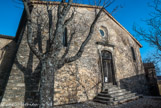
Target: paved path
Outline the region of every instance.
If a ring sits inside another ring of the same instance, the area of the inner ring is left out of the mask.
[[[54,107],[57,108],[161,108],[161,97],[143,97],[145,98],[140,98],[140,99],[129,102],[115,106],[112,106],[98,103],[90,101],[82,103],[76,104],[65,105],[59,106]]]

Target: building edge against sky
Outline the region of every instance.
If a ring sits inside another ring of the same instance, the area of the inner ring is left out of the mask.
[[[134,34],[132,27],[133,23],[138,23],[144,27],[146,27],[143,25],[145,25],[141,20],[145,18],[145,17],[148,18],[148,13],[151,12],[151,11],[147,4],[148,2],[152,2],[150,0],[138,1],[140,0],[130,1],[121,0],[117,1],[108,8],[107,10],[111,12],[114,7],[118,5],[119,7],[120,5],[124,8],[121,8],[115,13],[113,15],[119,22],[120,23],[132,34]],[[20,5],[15,2],[12,2],[12,0],[4,1],[2,1],[0,5],[0,11],[3,15],[4,16],[0,18],[0,25],[2,25],[3,25],[3,27],[1,26],[0,33],[0,34],[4,35],[15,36],[16,34],[17,29],[19,21],[20,21],[21,15],[23,11],[23,5]],[[146,43],[145,42],[141,42],[143,46],[144,47],[140,49],[141,53],[143,59],[147,57],[150,53],[151,51],[155,51],[155,49],[151,47]],[[11,21],[10,16],[12,16],[12,20]],[[8,8],[9,7],[11,8]],[[135,8],[136,7],[138,8]],[[6,32],[3,32],[4,31]]]
[[[142,93],[149,94],[146,86],[146,82],[144,74],[144,70],[141,58],[139,49],[141,46],[136,40],[109,15],[105,10],[101,18],[107,18],[108,20],[96,24],[97,27],[92,38],[87,46],[85,51],[82,56],[79,60],[72,63],[68,64],[64,67],[56,74],[55,85],[55,96],[56,104],[63,104],[76,102],[80,102],[88,100],[92,100],[101,90],[101,84],[107,81],[101,79],[106,79],[105,71],[100,71],[103,67],[102,63],[109,64],[105,66],[110,66],[110,74],[112,79],[110,83],[116,84],[121,87],[137,93],[144,94]],[[36,82],[35,85],[31,85],[30,78],[32,82],[36,80],[37,76],[31,77],[29,76],[30,79],[26,80],[26,74],[23,73],[29,71],[27,66],[28,62],[33,61],[33,71],[36,67],[38,63],[38,59],[35,57],[33,57],[33,60],[29,60],[32,54],[27,44],[26,40],[26,30],[24,27],[20,32],[18,39],[19,48],[15,49],[17,52],[16,56],[11,55],[9,52],[4,55],[2,60],[5,65],[3,66],[7,66],[5,60],[6,54],[10,54],[12,60],[15,56],[16,58],[14,62],[6,62],[9,63],[14,63],[12,67],[11,72],[4,96],[4,100],[2,100],[3,103],[19,101],[23,101],[26,92],[30,96],[32,91],[35,97],[38,92],[33,92],[36,90],[38,91],[38,86]],[[93,16],[94,9],[89,7],[87,8],[85,4],[84,7],[79,6],[78,11],[84,13],[87,17],[87,22],[90,23]],[[71,43],[72,47],[71,52],[69,56],[73,54],[84,37],[85,37],[86,33],[85,31],[83,36],[81,36],[75,37],[75,42]],[[36,9],[45,9],[42,1],[41,3],[36,2],[32,4],[36,7],[32,10],[36,12]],[[83,30],[87,30],[85,25],[78,26]],[[12,51],[15,43],[10,43],[8,40],[8,44],[10,44]],[[81,16],[81,14],[74,18],[81,22],[83,20],[78,20]],[[100,29],[104,31],[105,36],[101,36]],[[13,95],[8,97],[9,92],[17,97],[17,101]],[[68,25],[68,29],[71,31],[73,26]],[[34,90],[28,88],[29,87],[33,86]],[[13,86],[16,90],[10,90]],[[22,26],[23,24],[23,20],[21,20]],[[24,81],[28,81],[24,85]],[[25,86],[28,90],[25,91]],[[108,67],[104,67],[104,70]],[[2,68],[5,70],[6,67]],[[4,46],[7,44],[5,42]],[[75,24],[74,22],[71,24]],[[9,73],[9,71],[5,73]]]

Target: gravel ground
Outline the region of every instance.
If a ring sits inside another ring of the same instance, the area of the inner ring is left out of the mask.
[[[161,108],[161,96],[160,98],[156,97],[143,97],[145,98],[140,98],[140,99],[129,102],[122,104],[121,104],[114,106],[107,105],[94,102],[90,101],[81,103],[73,104],[58,106],[54,107],[57,108]]]

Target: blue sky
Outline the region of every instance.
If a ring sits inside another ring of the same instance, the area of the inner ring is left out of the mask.
[[[3,34],[11,36],[15,36],[19,22],[20,19],[22,14],[23,9],[21,5],[20,7],[18,4],[12,2],[15,0],[1,0],[0,7],[0,34]]]
[[[132,35],[135,34],[133,30],[132,29],[133,24],[136,23],[141,26],[146,28],[146,27],[145,23],[140,20],[145,19],[146,19],[150,16],[148,14],[152,11],[151,8],[148,7],[147,3],[152,2],[152,0],[116,0],[117,1],[108,8],[109,13],[116,5],[118,5],[124,8],[122,8],[118,9],[113,15],[115,19],[127,29]],[[18,24],[22,14],[23,9],[22,5],[20,6],[19,4],[12,2],[17,0],[1,0],[0,7],[0,14],[1,12],[0,21],[0,34],[8,35],[11,36],[15,36],[17,30]],[[139,42],[143,45],[143,48],[140,49],[141,53],[141,55],[143,59],[150,54],[150,52],[155,50],[155,49],[151,47],[146,43],[142,41]]]
[[[135,33],[132,28],[134,23],[144,28],[147,28],[146,24],[141,20],[145,19],[144,20],[148,18],[149,17],[149,13],[152,12],[151,8],[148,7],[148,3],[150,3],[153,1],[151,0],[117,0],[117,2],[115,2],[112,6],[111,4],[111,8],[109,7],[110,9],[109,10],[113,8],[113,7],[117,5],[121,5],[123,8],[118,9],[118,11],[115,11],[117,12],[113,14],[114,18],[121,24],[133,35],[135,35]],[[152,50],[156,50],[150,46],[145,42],[143,41],[139,41],[143,46],[144,47],[140,49],[140,50],[143,60]]]

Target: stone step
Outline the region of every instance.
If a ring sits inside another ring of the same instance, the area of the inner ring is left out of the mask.
[[[107,97],[111,97],[109,94],[99,93],[98,92],[98,96]]]
[[[101,99],[94,98],[93,101],[96,102],[104,104],[107,104],[108,102],[109,101],[103,100],[99,100]]]
[[[116,91],[121,89],[117,87],[110,87],[109,89],[105,89],[105,92],[111,92]]]
[[[127,90],[125,89],[119,89],[114,91],[110,91],[107,93],[111,94],[116,93],[125,92]]]
[[[108,88],[104,91],[103,91],[97,95],[94,99],[95,102],[103,103],[105,104],[114,105],[126,102],[137,99],[140,97],[135,93],[131,93],[131,92],[124,89],[122,89],[116,86],[111,86],[113,87]]]
[[[98,96],[109,97],[115,97],[128,94],[132,92],[128,91],[123,91],[121,92],[117,92],[109,94],[108,92],[108,94],[100,93],[99,92]]]
[[[117,100],[105,101],[107,100],[94,99],[95,102],[98,102],[103,104],[114,105],[120,104],[130,101],[135,100],[139,98],[139,96],[135,96],[133,97],[121,99],[116,101]]]
[[[109,105],[114,105],[114,103],[110,101],[101,100],[97,99],[94,99],[94,102],[96,102]]]
[[[115,104],[120,104],[134,100],[138,99],[140,97],[138,96],[134,96],[132,97],[124,98],[119,100],[115,100],[114,99],[113,104],[117,105]]]
[[[113,98],[116,98],[113,100],[121,100],[119,99],[129,98],[135,96],[135,93],[128,93],[124,95],[120,95]]]
[[[133,94],[129,91],[125,91],[121,92],[118,92],[109,94],[99,93],[98,96],[107,97],[118,97],[124,95]],[[135,93],[134,94],[135,96]]]
[[[117,90],[109,91],[103,91],[100,93],[107,94],[112,94],[116,93],[125,92],[127,90],[123,89],[115,89]]]
[[[117,92],[109,94],[111,97],[115,97],[128,94],[132,92],[129,91],[123,91],[121,92]]]
[[[107,102],[106,104],[115,105],[120,104],[134,100],[138,99],[140,97],[138,96],[132,96],[134,97],[124,98],[119,100],[115,100]]]
[[[116,87],[118,86],[111,84],[113,83],[107,83],[109,84],[104,84],[105,89],[107,86],[107,88],[112,87]]]
[[[115,100],[113,98],[109,97],[97,96],[94,98],[96,99],[108,101]]]

